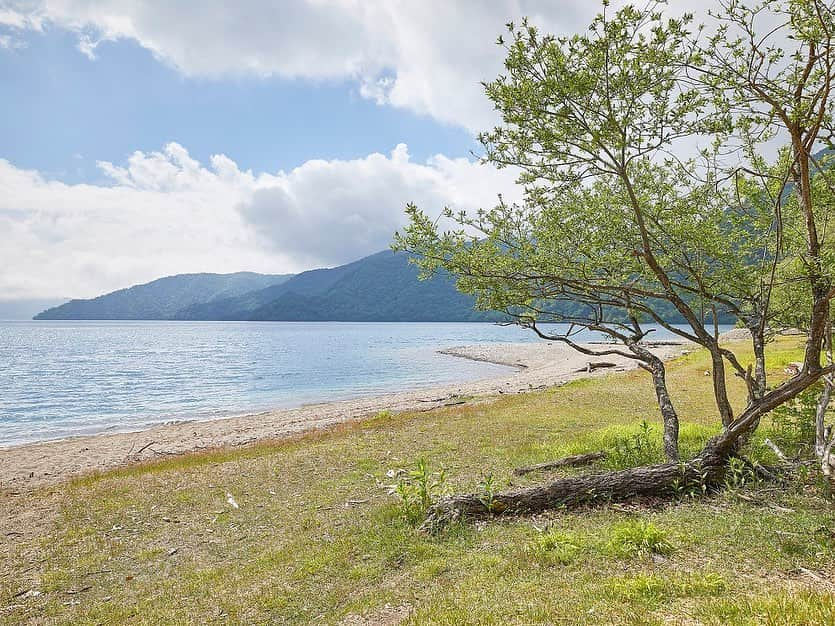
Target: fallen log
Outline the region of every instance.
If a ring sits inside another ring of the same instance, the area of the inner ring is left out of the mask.
[[[568,456],[554,461],[523,467],[516,468],[513,472],[514,475],[520,476],[537,471],[547,471],[553,469],[564,467],[575,467],[589,464],[595,461],[606,457],[606,451],[599,451],[591,453]]]
[[[577,372],[583,372],[590,373],[598,369],[611,368],[617,367],[617,364],[615,363],[603,361],[592,361],[587,363],[585,367],[575,370]]]
[[[670,462],[656,465],[559,479],[541,486],[515,489],[498,493],[488,500],[480,494],[455,495],[443,498],[428,509],[426,518],[420,529],[425,532],[435,532],[460,519],[513,514],[531,514],[555,508],[570,508],[595,503],[625,501],[636,497],[657,496],[671,496],[690,490],[702,491],[713,488],[724,480],[727,457],[713,454],[706,454],[685,463]]]

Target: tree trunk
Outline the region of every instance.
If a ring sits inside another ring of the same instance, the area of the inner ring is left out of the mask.
[[[752,342],[755,361],[754,372],[752,378],[750,368],[746,375],[750,380],[745,380],[749,387],[749,402],[757,402],[761,400],[767,389],[767,382],[765,366],[765,341],[763,331],[760,324],[749,326],[752,337]],[[747,429],[747,431],[739,440],[739,447],[746,445],[759,425],[759,418]]]
[[[753,393],[754,399],[757,400],[765,394],[767,386],[766,370],[765,365],[766,361],[765,354],[765,341],[761,327],[758,323],[757,325],[749,328],[752,336],[752,342],[755,360],[753,383],[754,384]]]
[[[832,385],[825,379],[823,388],[816,404],[815,447],[816,454],[821,458],[828,442],[827,440],[825,418],[831,400],[832,392]]]
[[[707,346],[711,355],[712,368],[711,373],[713,382],[714,394],[722,422],[722,426],[727,426],[734,420],[733,411],[728,398],[725,375],[724,358],[722,354],[719,350],[719,346],[717,342],[712,346]]]
[[[675,462],[679,460],[679,420],[666,384],[666,369],[663,361],[648,349],[636,342],[628,342],[628,347],[640,359],[642,367],[650,372],[663,422],[663,445],[666,458],[670,461]]]
[[[679,420],[666,385],[665,370],[664,364],[659,359],[652,367],[653,382],[664,425],[663,434],[663,445],[666,458],[672,462],[677,462],[679,458]]]
[[[642,496],[669,496],[689,488],[710,488],[723,480],[727,458],[712,454],[705,454],[687,463],[668,463],[619,471],[559,479],[542,486],[507,491],[495,495],[492,501],[488,502],[479,494],[460,495],[444,498],[430,508],[421,529],[427,531],[435,531],[458,519],[491,515],[533,513],[560,507],[575,507],[590,503],[623,501]]]
[[[820,463],[821,469],[830,486],[832,482],[832,470],[831,453],[833,442],[831,426],[826,426],[826,415],[832,397],[833,385],[829,376],[823,376],[823,388],[816,407],[815,451]],[[824,347],[827,363],[830,367],[833,363],[832,326],[831,320],[827,319],[824,338]]]
[[[790,129],[796,167],[794,179],[798,201],[805,220],[807,245],[807,255],[806,264],[809,284],[812,294],[812,301],[803,369],[814,372],[821,369],[820,357],[825,338],[827,325],[830,321],[830,310],[829,293],[832,286],[821,265],[821,244],[818,234],[812,196],[810,162],[810,153],[806,145],[813,145],[814,135],[811,142],[807,136],[804,141],[804,130],[810,134],[811,130],[796,126]]]

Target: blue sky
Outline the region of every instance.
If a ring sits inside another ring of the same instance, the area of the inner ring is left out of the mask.
[[[3,157],[24,168],[35,169],[67,182],[100,182],[104,179],[95,161],[119,162],[135,151],[154,151],[172,140],[188,147],[190,154],[202,161],[221,150],[242,168],[268,172],[291,168],[311,159],[347,159],[377,151],[387,152],[399,143],[407,143],[414,159],[423,160],[435,153],[465,157],[478,147],[471,134],[462,127],[410,112],[380,105],[360,95],[356,86],[347,80],[266,79],[250,76],[216,78],[186,77],[134,41],[125,39],[100,44],[93,61],[78,50],[76,34],[52,26],[41,32],[27,32],[17,41],[21,47],[0,54],[0,82],[3,86],[3,114],[0,118],[0,144]]]
[[[479,148],[475,136],[498,122],[480,84],[502,72],[503,50],[494,43],[507,22],[527,16],[549,33],[570,34],[585,28],[601,4],[584,0],[403,0],[165,0],[0,0],[0,295],[0,300],[91,296],[174,273],[254,271],[284,273],[348,262],[388,247],[394,231],[404,225],[404,207],[409,201],[436,215],[446,206],[470,210],[493,205],[499,192],[510,202],[521,197],[513,172],[479,163],[470,152]],[[687,0],[672,0],[671,7],[689,8]]]

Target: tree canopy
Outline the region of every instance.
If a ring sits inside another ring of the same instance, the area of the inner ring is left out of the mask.
[[[832,368],[822,366],[821,355],[833,289],[833,252],[827,227],[835,198],[825,148],[832,133],[833,32],[835,20],[831,3],[823,1],[766,0],[753,5],[726,0],[707,26],[695,24],[691,14],[668,18],[664,1],[612,11],[606,5],[584,34],[562,37],[541,33],[530,21],[510,25],[498,42],[506,51],[505,72],[483,87],[503,119],[497,127],[480,135],[485,161],[517,170],[525,194],[520,204],[503,202],[471,214],[444,210],[443,219],[455,225],[444,231],[428,213],[412,204],[407,208],[410,224],[396,236],[395,247],[413,251],[425,275],[443,269],[458,277],[458,289],[476,296],[480,308],[502,310],[543,336],[594,353],[618,352],[634,359],[651,372],[665,424],[665,448],[671,460],[677,460],[677,418],[666,389],[663,364],[647,349],[648,324],[657,324],[706,348],[711,355],[714,396],[724,431],[702,452],[700,463],[713,455],[726,460],[769,410],[799,394]],[[806,320],[807,339],[803,367],[797,376],[773,386],[767,378],[765,345],[775,325],[786,319],[788,309]],[[719,341],[718,322],[730,316],[751,331],[755,362],[747,364]],[[748,385],[748,405],[737,416],[728,400],[726,373],[738,375]],[[578,328],[604,332],[617,345],[596,350],[573,341]],[[671,306],[687,324],[675,326],[660,311]],[[566,322],[565,326],[542,328],[542,322]]]

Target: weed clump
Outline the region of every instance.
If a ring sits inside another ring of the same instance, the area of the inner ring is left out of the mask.
[[[442,467],[437,471],[431,471],[425,459],[421,458],[416,463],[414,469],[408,470],[403,469],[391,470],[386,474],[388,478],[397,478],[397,482],[388,486],[388,493],[397,497],[400,510],[402,517],[412,524],[419,522],[425,515],[429,507],[440,497],[446,494],[446,473]]]
[[[654,554],[659,555],[669,555],[676,549],[667,537],[667,533],[652,523],[642,520],[636,520],[624,523],[614,528],[608,546],[610,552],[616,556],[625,557],[642,557]]]
[[[646,421],[641,421],[638,432],[630,435],[617,437],[607,451],[607,465],[612,469],[624,469],[639,466],[652,464],[661,460],[662,455],[659,443],[653,439],[652,433],[653,429]]]
[[[580,549],[579,542],[569,534],[550,530],[543,533],[525,546],[525,553],[537,560],[545,564],[568,565],[574,561]]]

